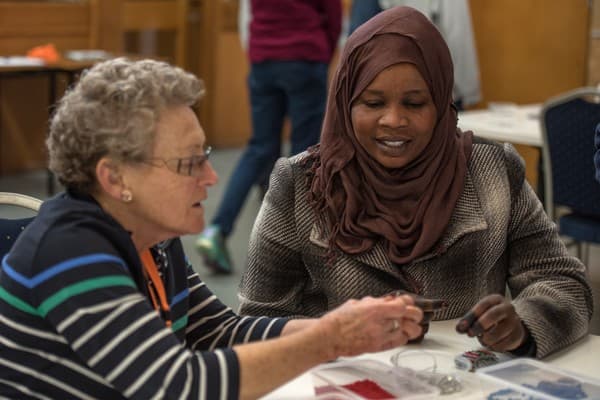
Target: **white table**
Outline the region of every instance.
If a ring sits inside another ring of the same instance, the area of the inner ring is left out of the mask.
[[[463,130],[472,130],[475,135],[485,138],[501,142],[508,142],[538,147],[542,147],[542,135],[540,121],[541,104],[532,104],[528,105],[504,105],[482,110],[472,110],[460,112],[458,116],[458,126]]]
[[[383,352],[364,355],[360,358],[369,358],[390,364],[390,357],[395,353],[401,350],[429,350],[433,352],[442,352],[448,354],[456,355],[469,350],[480,348],[479,342],[474,338],[457,334],[455,330],[456,320],[433,322],[422,343],[409,345],[396,349]],[[598,379],[600,378],[600,336],[589,335],[570,347],[543,360],[553,366],[579,374]],[[290,400],[309,399],[314,397],[313,383],[311,373],[307,372],[277,389],[264,397],[263,400]],[[447,395],[442,399],[451,399]],[[461,398],[457,392],[457,398]],[[456,397],[452,395],[452,400]]]

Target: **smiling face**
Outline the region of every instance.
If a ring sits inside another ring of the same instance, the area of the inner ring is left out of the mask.
[[[355,136],[368,154],[386,168],[403,168],[419,156],[428,144],[431,139],[437,118],[437,112],[427,84],[415,66],[409,63],[402,63],[393,65],[380,72],[353,103],[351,109],[351,118]]]
[[[157,124],[153,148],[148,163],[135,163],[124,166],[123,181],[133,194],[133,201],[128,206],[129,222],[127,228],[133,231],[134,236],[151,235],[153,243],[172,237],[200,232],[205,226],[203,202],[207,197],[207,188],[217,183],[217,175],[208,160],[193,169],[199,176],[189,176],[177,173],[159,160],[183,159],[181,171],[189,171],[185,158],[203,155],[206,140],[204,132],[192,110],[186,106],[177,106],[163,110]]]

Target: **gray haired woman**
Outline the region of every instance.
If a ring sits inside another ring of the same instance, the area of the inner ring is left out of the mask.
[[[47,142],[51,168],[67,190],[44,203],[35,221],[23,232],[1,265],[0,285],[0,398],[116,398],[256,398],[317,364],[334,358],[399,346],[420,334],[422,313],[409,297],[355,299],[318,319],[291,321],[279,318],[240,317],[223,304],[209,290],[187,262],[178,235],[200,232],[204,225],[203,201],[207,198],[207,187],[215,184],[218,178],[208,159],[205,134],[190,106],[202,96],[203,86],[195,76],[162,62],[116,59],[95,65],[63,98],[53,118]]]

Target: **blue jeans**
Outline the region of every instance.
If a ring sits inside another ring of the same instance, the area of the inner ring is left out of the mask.
[[[326,104],[328,64],[302,61],[270,61],[252,64],[248,80],[250,96],[252,123],[252,136],[228,183],[223,199],[212,222],[220,227],[224,236],[228,236],[253,184],[260,182],[261,178],[270,173],[275,161],[281,156],[281,134],[285,116],[288,115],[291,123],[291,155],[299,153],[318,142]]]
[[[350,15],[349,26],[349,30],[348,34],[353,33],[358,27],[377,14],[382,11],[377,0],[354,0],[352,4]]]

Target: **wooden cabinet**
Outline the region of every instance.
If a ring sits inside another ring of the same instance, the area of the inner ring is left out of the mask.
[[[206,86],[206,95],[199,105],[199,115],[200,121],[206,132],[208,142],[215,147],[237,147],[245,145],[250,135],[251,130],[249,101],[246,81],[249,70],[248,59],[241,45],[237,28],[238,0],[204,0],[193,3],[192,8],[197,14],[197,29],[190,36],[190,43],[193,47],[190,51],[191,57],[197,60],[196,65],[191,65],[193,72],[203,79]]]
[[[484,105],[490,101],[509,101],[521,104],[542,102],[551,97],[574,88],[582,86],[586,83],[589,28],[589,2],[585,0],[504,0],[500,1],[478,0],[470,0],[472,19],[480,67]]]

